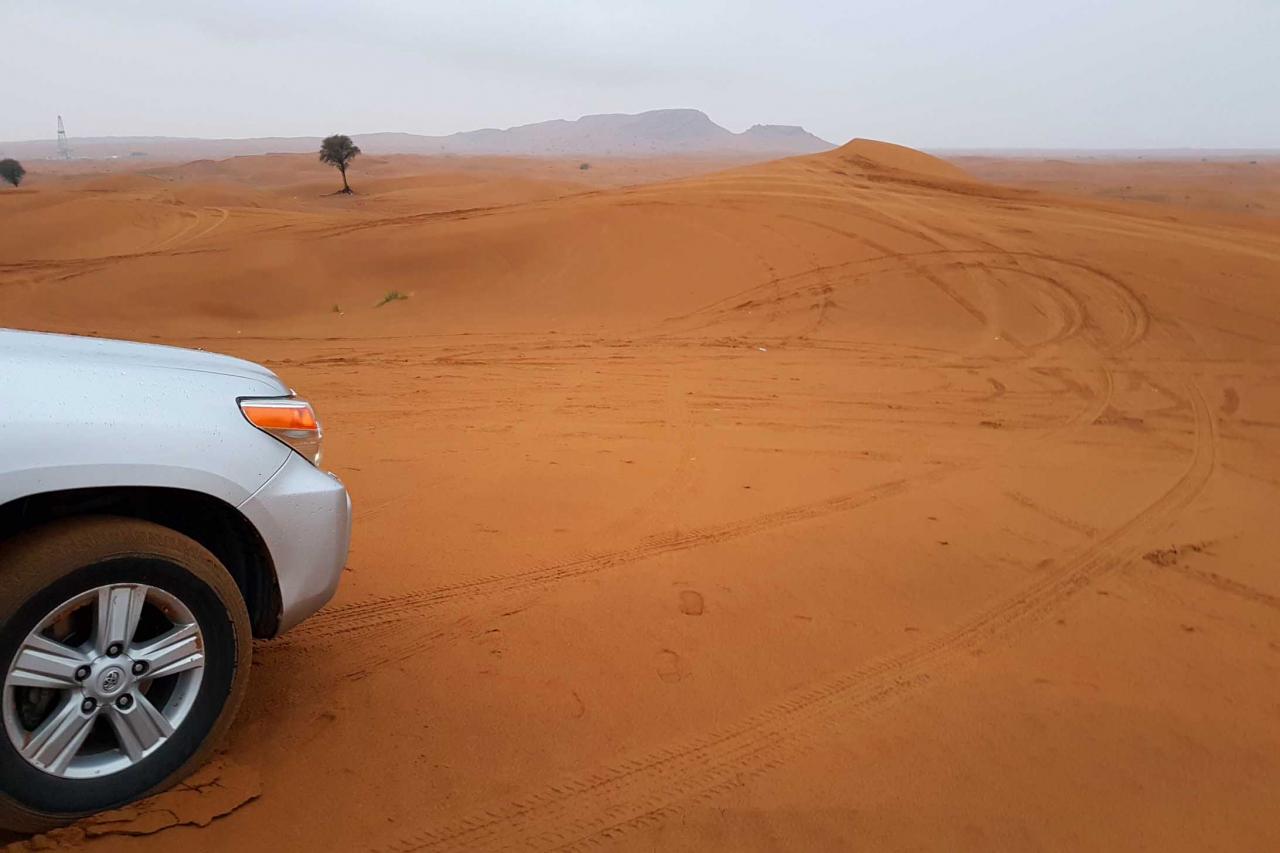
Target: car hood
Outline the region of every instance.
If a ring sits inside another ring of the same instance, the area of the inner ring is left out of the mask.
[[[63,366],[72,371],[79,365],[116,366],[125,369],[164,369],[225,375],[264,383],[277,389],[280,394],[288,393],[288,389],[272,371],[252,362],[219,354],[175,347],[78,336],[0,329],[0,366],[16,366],[40,362],[50,366]]]

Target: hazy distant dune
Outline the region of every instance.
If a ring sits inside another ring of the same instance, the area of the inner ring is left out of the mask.
[[[739,134],[714,123],[704,112],[691,109],[664,109],[635,114],[606,114],[585,116],[576,120],[553,120],[504,129],[481,129],[438,137],[396,132],[353,134],[353,138],[366,154],[424,154],[570,156],[663,156],[677,154],[736,154],[766,157],[816,153],[835,147],[798,126],[758,124]],[[101,137],[72,139],[71,144],[75,156],[89,158],[145,156],[160,159],[222,158],[243,155],[311,152],[318,149],[320,137],[269,137],[246,139],[208,139],[161,137]],[[0,154],[21,158],[51,158],[57,151],[53,139],[0,143]]]

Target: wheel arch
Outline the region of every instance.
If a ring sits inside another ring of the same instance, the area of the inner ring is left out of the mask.
[[[0,542],[53,521],[87,515],[114,515],[142,519],[167,527],[194,540],[211,552],[228,570],[244,598],[254,636],[262,639],[277,634],[281,611],[281,597],[273,559],[259,531],[238,509],[217,497],[186,489],[152,486],[96,486],[43,492],[16,498],[0,506]]]

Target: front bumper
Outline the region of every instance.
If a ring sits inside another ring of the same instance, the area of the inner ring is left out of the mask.
[[[292,451],[283,466],[239,508],[261,535],[273,560],[281,599],[281,610],[277,634],[287,631],[325,605],[335,592],[348,555],[351,529],[351,503],[345,488],[336,476],[319,470]]]

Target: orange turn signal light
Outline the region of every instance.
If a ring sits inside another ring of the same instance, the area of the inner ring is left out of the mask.
[[[314,411],[309,404],[301,401],[283,401],[277,402],[255,401],[244,401],[240,406],[246,418],[258,428],[266,430],[308,431],[318,431],[320,427]]]
[[[306,401],[291,397],[287,398],[246,398],[239,401],[240,410],[249,423],[293,449],[313,464],[318,466],[321,458],[322,430],[314,409]]]

